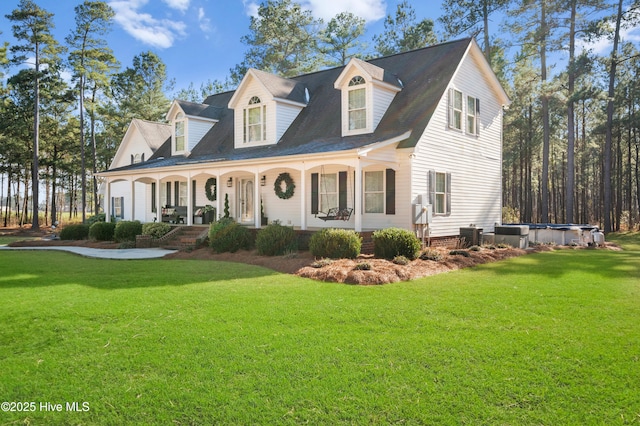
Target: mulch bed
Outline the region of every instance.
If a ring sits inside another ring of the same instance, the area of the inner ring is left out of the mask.
[[[449,254],[449,249],[436,248],[442,255],[442,259],[438,261],[422,260],[418,259],[410,262],[406,265],[399,265],[387,260],[375,258],[371,255],[362,255],[353,260],[347,259],[334,260],[328,265],[319,268],[311,267],[315,260],[309,252],[300,252],[285,256],[259,256],[255,250],[248,251],[242,250],[235,253],[216,253],[207,246],[193,250],[183,250],[164,257],[170,259],[214,260],[236,262],[260,266],[280,272],[323,281],[365,285],[376,285],[410,280],[514,257],[529,253],[533,251],[554,250],[549,246],[539,246],[534,250],[526,250],[511,248],[489,249],[484,248],[479,251],[469,251],[469,257]],[[69,241],[37,239],[14,242],[9,245],[14,247],[37,246],[74,246],[117,249],[119,244],[113,242]],[[35,232],[22,228],[0,228],[0,235],[23,236],[27,238],[46,237],[52,233],[46,229]],[[355,267],[365,262],[370,266],[370,270],[360,270]],[[610,249],[616,249],[615,245],[608,245]]]

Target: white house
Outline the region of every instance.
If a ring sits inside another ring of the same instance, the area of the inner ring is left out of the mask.
[[[433,237],[458,235],[460,228],[473,224],[491,231],[501,220],[501,178],[503,107],[510,102],[474,39],[465,39],[364,62],[354,58],[345,66],[286,79],[251,68],[235,91],[209,96],[202,105],[174,100],[167,114],[168,125],[133,121],[109,170],[101,173],[106,180],[106,211],[117,217],[147,222],[172,219],[167,213],[175,212],[185,224],[200,223],[200,208],[211,205],[220,217],[227,202],[229,214],[239,222],[259,229],[262,215],[302,230],[336,226],[363,231],[391,227],[414,228],[414,204],[428,205],[432,213],[430,228]]]

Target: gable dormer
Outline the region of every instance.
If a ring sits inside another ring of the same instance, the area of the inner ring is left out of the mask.
[[[174,100],[166,116],[166,120],[171,124],[172,130],[171,139],[172,137],[171,150],[172,155],[188,155],[195,146],[202,138],[218,121],[217,116],[219,113],[218,109],[206,104],[202,104],[178,100]]]
[[[284,78],[250,68],[229,102],[228,107],[234,111],[234,147],[238,148],[276,144],[291,124],[309,101],[309,95],[303,84],[294,80]]]
[[[402,89],[402,84],[398,78],[381,68],[356,58],[352,58],[334,83],[334,88],[341,91],[342,136],[365,134],[374,132],[382,117],[398,92]]]

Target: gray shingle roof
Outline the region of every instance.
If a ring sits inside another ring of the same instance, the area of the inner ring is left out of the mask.
[[[341,151],[355,149],[401,136],[409,131],[411,135],[399,143],[399,148],[414,147],[423,133],[472,39],[469,38],[367,61],[385,71],[384,81],[402,81],[403,87],[396,95],[374,132],[369,134],[341,137],[341,92],[332,86],[345,67],[334,68],[287,79],[257,71],[256,74],[269,90],[285,99],[289,96],[297,97],[306,88],[310,94],[310,100],[290,126],[276,145],[234,149],[234,112],[227,107],[234,91],[209,96],[204,102],[219,114],[215,117],[219,120],[193,149],[189,157],[168,158],[170,154],[170,140],[151,159],[165,158],[161,161],[154,161],[128,166],[132,168],[163,167],[187,162],[226,161]]]

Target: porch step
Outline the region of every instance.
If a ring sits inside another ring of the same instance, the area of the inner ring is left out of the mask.
[[[169,249],[177,249],[194,248],[200,244],[206,237],[208,233],[208,227],[179,226],[177,230],[172,233],[171,237],[160,242],[161,247]]]

